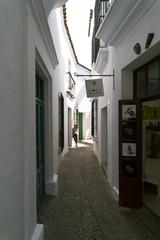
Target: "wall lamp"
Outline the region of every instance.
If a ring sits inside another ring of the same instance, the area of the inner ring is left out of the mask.
[[[154,33],[148,33],[145,46],[145,49],[147,49],[150,45],[153,39],[154,35]]]

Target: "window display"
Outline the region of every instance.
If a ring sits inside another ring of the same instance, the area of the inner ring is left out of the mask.
[[[143,168],[144,200],[144,204],[148,207],[159,216],[160,216],[160,165],[160,99],[153,99],[155,100],[147,101],[143,102],[142,107],[143,112],[142,121],[143,129],[142,133],[143,145]]]

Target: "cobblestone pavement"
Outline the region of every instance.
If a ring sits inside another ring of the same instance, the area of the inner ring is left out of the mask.
[[[152,215],[147,209],[143,208],[140,210],[132,210],[124,208],[120,208],[117,201],[114,198],[111,189],[107,183],[107,180],[99,165],[96,157],[90,145],[81,145],[79,148],[71,148],[64,158],[60,165],[58,174],[59,176],[59,193],[58,197],[46,196],[43,206],[40,211],[39,217],[39,222],[44,224],[45,232],[45,240],[151,240],[160,239],[160,223],[159,219]]]

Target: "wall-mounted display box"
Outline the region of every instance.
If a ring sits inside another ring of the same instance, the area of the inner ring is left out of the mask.
[[[138,105],[135,100],[120,100],[119,103],[119,202],[120,206],[124,206],[132,208],[138,208],[142,206],[142,163],[141,159],[140,148],[141,144],[140,143],[141,139],[139,130],[141,125],[140,124],[140,114]]]

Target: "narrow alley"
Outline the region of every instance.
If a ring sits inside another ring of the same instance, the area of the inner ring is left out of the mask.
[[[59,177],[59,193],[57,197],[54,197],[47,195],[46,196],[38,217],[38,222],[43,223],[45,231],[45,240],[106,240],[147,240],[160,239],[160,229],[159,231],[160,222],[158,218],[153,215],[148,209],[144,208],[140,210],[132,210],[125,208],[120,208],[115,198],[111,189],[107,183],[107,179],[101,168],[93,151],[91,143],[84,142],[80,142],[78,148],[72,147],[61,162],[58,173]]]
[[[0,240],[156,240],[160,239],[160,23],[160,0],[18,0],[0,0],[0,142],[0,151],[1,155],[0,164]],[[75,146],[78,140],[78,147]]]

